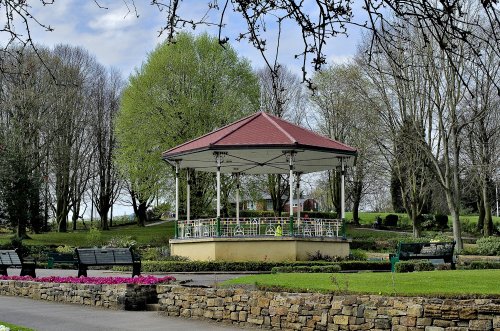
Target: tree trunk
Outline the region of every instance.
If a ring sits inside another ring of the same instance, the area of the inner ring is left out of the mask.
[[[488,191],[488,181],[483,178],[482,193],[482,197],[484,213],[484,218],[483,235],[486,236],[491,236],[493,233],[493,228],[492,213],[490,201]]]
[[[354,184],[353,195],[353,211],[352,209],[353,215],[353,222],[356,226],[360,224],[359,219],[359,208],[361,200],[362,194],[362,182],[358,181],[357,180]]]
[[[413,234],[414,238],[418,238],[421,236],[421,232],[419,220],[419,214],[417,205],[414,203],[412,203],[411,206],[411,210],[410,217],[412,221],[413,229]]]
[[[147,207],[146,202],[140,202],[138,206],[136,214],[137,218],[137,222],[138,226],[144,227],[147,219],[147,213],[146,215]]]
[[[477,225],[477,229],[478,233],[483,233],[484,224],[485,218],[485,211],[484,207],[483,196],[482,191],[479,195],[479,199],[477,202],[477,206],[479,214],[478,219]]]

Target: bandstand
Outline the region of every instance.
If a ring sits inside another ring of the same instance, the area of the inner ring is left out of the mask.
[[[193,260],[248,260],[287,261],[306,260],[308,253],[312,254],[318,251],[325,255],[346,257],[349,253],[349,242],[343,230],[344,209],[344,179],[345,167],[353,166],[356,158],[356,149],[325,137],[279,118],[263,112],[258,112],[210,133],[175,147],[163,153],[162,158],[176,168],[175,238],[170,240],[171,251],[173,255],[185,256]],[[245,174],[289,174],[289,199],[290,213],[289,217],[258,218],[239,218],[239,178]],[[341,210],[339,219],[301,218],[300,207],[294,216],[293,200],[294,194],[299,201],[301,175],[330,169],[339,169],[341,173]],[[217,213],[215,218],[205,219],[190,219],[190,191],[189,170],[187,174],[186,193],[186,220],[179,220],[179,174],[182,169],[192,169],[196,171],[213,172],[217,174]],[[220,218],[220,173],[233,174],[237,180],[236,199],[236,218]]]

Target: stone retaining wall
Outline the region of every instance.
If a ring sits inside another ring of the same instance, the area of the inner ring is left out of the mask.
[[[265,292],[240,289],[221,289],[187,288],[169,285],[157,285],[160,312],[170,316],[176,316],[213,319],[243,326],[299,330],[420,330],[433,331],[484,330],[500,330],[500,299],[477,299],[459,300],[412,297],[387,297],[375,295],[339,296],[320,294]]]
[[[25,297],[33,299],[80,304],[122,310],[145,310],[146,304],[157,302],[157,298],[156,285],[118,284],[86,284],[37,282],[28,281],[0,280],[0,295]]]

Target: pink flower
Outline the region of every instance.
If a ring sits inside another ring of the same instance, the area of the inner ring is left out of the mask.
[[[63,283],[72,283],[95,284],[131,284],[152,285],[160,283],[167,283],[175,280],[173,276],[157,277],[149,275],[150,276],[141,276],[133,278],[127,277],[65,277],[53,276],[33,278],[30,276],[0,276],[0,280],[32,281],[40,282]]]

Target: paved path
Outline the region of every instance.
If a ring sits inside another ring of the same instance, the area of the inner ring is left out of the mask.
[[[143,276],[152,275],[157,277],[161,277],[169,275],[176,277],[177,281],[181,281],[189,285],[213,286],[220,282],[242,276],[251,273],[210,273],[142,273]],[[72,276],[76,277],[78,274],[78,270],[72,269],[36,269],[36,273],[37,277],[56,276]],[[88,270],[88,277],[109,277],[114,276],[127,277],[131,277],[131,272],[120,272],[104,270]],[[20,275],[20,269],[14,268],[8,268],[8,275]]]
[[[146,330],[150,331],[159,330],[242,330],[233,326],[204,320],[197,320],[163,316],[155,312],[118,311],[73,304],[66,304],[15,297],[0,296],[0,320],[32,328],[38,331],[57,331],[61,330],[68,331],[108,331]]]
[[[0,320],[29,327],[38,330],[49,330],[53,331],[62,330],[78,331],[107,330],[219,330],[239,330],[231,326],[227,326],[223,324],[204,320],[195,320],[176,317],[169,317],[152,312],[117,311],[101,308],[72,304],[57,303],[16,297],[0,296]],[[179,281],[183,281],[190,285],[212,286],[222,281],[245,275],[243,274],[217,273],[144,273],[143,275],[153,275],[158,277],[172,275]],[[37,277],[52,276],[77,276],[77,270],[65,269],[36,269]],[[130,277],[131,272],[118,272],[103,270],[89,270],[87,275],[91,277],[106,276],[120,276]],[[8,275],[19,275],[21,269],[9,268]]]

